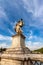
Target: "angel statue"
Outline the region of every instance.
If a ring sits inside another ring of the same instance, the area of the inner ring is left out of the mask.
[[[20,20],[19,20],[15,27],[15,31],[20,34],[23,32],[21,29],[23,27],[24,23],[23,24],[23,19],[22,19]]]

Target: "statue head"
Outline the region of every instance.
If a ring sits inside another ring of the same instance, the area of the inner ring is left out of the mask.
[[[23,24],[23,19],[22,19],[20,20],[19,20],[15,27],[15,31],[18,33],[22,33],[21,27],[23,27],[24,23]]]
[[[21,28],[24,24],[23,19],[22,19],[18,21],[18,23],[20,26]]]

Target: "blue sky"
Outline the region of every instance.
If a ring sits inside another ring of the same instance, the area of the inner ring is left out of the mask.
[[[12,40],[11,36],[15,34],[14,27],[18,20],[20,20],[22,18],[25,24],[23,28],[23,33],[26,37],[26,41],[25,42],[26,46],[30,48],[32,50],[37,49],[43,47],[43,0],[0,0],[0,47],[10,47],[11,43],[12,43]]]

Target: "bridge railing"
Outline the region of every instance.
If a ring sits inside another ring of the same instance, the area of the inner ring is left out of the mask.
[[[39,61],[34,61],[36,60],[32,61],[31,59],[32,65],[43,65],[43,62]]]

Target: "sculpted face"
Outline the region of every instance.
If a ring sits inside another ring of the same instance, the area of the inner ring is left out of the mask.
[[[20,26],[21,28],[24,24],[22,20],[21,19],[18,23]]]
[[[23,22],[20,21],[19,25],[22,27],[23,26]]]

